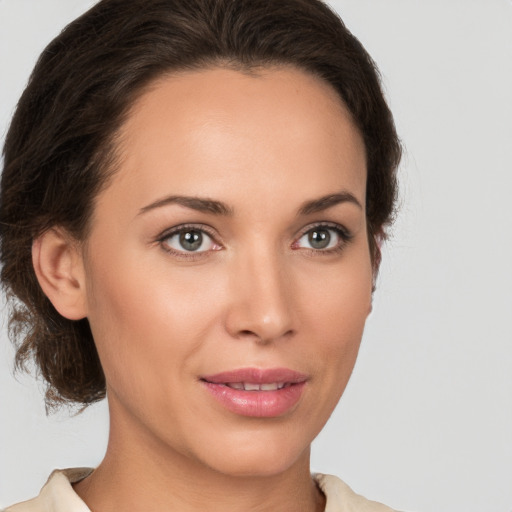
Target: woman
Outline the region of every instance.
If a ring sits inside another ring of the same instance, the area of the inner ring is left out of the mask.
[[[94,470],[75,469],[54,473],[38,498],[7,510],[197,510],[384,511],[390,508],[361,498],[336,477],[309,474],[309,445],[326,422],[344,390],[356,359],[380,260],[379,246],[393,212],[400,147],[372,59],[334,14],[318,0],[215,0],[103,0],[64,30],[43,53],[17,109],[6,140],[0,215],[2,230],[2,280],[12,300],[11,329],[18,343],[18,363],[33,357],[48,384],[47,404],[76,403],[86,406],[109,395],[110,442],[103,462]]]

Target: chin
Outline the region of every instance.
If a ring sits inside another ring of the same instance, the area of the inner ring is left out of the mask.
[[[277,437],[271,438],[254,431],[252,435],[243,440],[236,436],[232,439],[228,439],[216,450],[208,451],[204,461],[211,468],[222,474],[237,477],[272,477],[286,472],[291,468],[302,464],[309,469],[310,444],[302,442],[293,443],[289,437],[285,439]]]

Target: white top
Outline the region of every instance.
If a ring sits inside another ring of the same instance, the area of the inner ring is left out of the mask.
[[[74,491],[71,484],[80,481],[93,471],[89,468],[74,468],[63,470],[57,470],[52,473],[48,481],[42,489],[38,497],[6,508],[4,512],[92,512]],[[368,500],[352,491],[350,487],[337,477],[330,475],[314,474],[313,477],[326,497],[326,505],[325,512],[395,512],[383,504]]]

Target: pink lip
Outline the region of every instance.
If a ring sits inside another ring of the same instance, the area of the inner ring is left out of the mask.
[[[201,380],[205,387],[218,402],[230,411],[238,415],[254,417],[275,417],[283,415],[295,406],[301,396],[308,379],[307,375],[284,368],[263,369],[251,368],[244,368],[202,377]],[[261,384],[285,383],[285,387],[275,390],[265,391],[261,390],[249,391],[237,389],[227,386],[228,383],[243,383]]]

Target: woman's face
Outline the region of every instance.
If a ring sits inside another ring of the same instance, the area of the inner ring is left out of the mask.
[[[310,444],[330,416],[346,385],[354,365],[366,318],[371,308],[372,273],[365,218],[366,161],[362,138],[335,92],[322,81],[294,68],[264,69],[253,75],[220,68],[182,73],[160,79],[135,104],[119,135],[120,167],[105,190],[99,193],[84,253],[87,313],[107,380],[113,435],[135,440],[142,449],[232,475],[271,475],[308,459]]]

